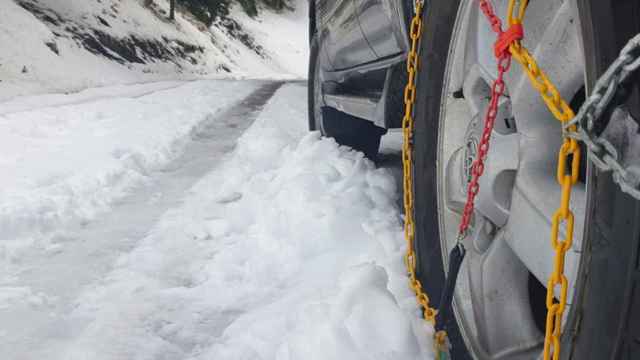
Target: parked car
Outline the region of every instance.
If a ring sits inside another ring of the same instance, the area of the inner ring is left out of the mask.
[[[556,165],[562,134],[560,123],[554,118],[515,60],[506,76],[506,95],[500,102],[491,147],[474,212],[471,235],[465,240],[468,250],[454,295],[455,322],[449,327],[454,359],[539,359],[544,341],[547,282],[552,272],[554,253],[549,240],[552,218],[558,206],[561,191],[556,181]],[[423,35],[420,44],[414,138],[414,188],[418,277],[432,299],[440,299],[449,251],[456,242],[457,229],[474,158],[496,69],[493,47],[496,36],[478,7],[478,0],[425,0]],[[381,137],[388,129],[401,127],[407,53],[410,45],[407,28],[415,6],[410,0],[310,0],[309,128],[376,159]],[[625,193],[611,180],[611,174],[598,171],[584,160],[571,204],[575,212],[575,233],[573,247],[568,251],[565,265],[569,286],[569,305],[565,315],[562,340],[562,359],[640,359],[640,202]],[[629,38],[640,32],[640,0],[536,0],[529,3],[524,24],[524,43],[575,110],[584,102],[586,95]],[[622,143],[638,146],[626,156],[628,162],[640,167],[640,92],[637,83],[622,107],[629,130]],[[507,11],[507,0],[492,0],[496,12],[503,20]]]

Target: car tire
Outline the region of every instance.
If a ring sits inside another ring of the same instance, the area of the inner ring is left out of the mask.
[[[344,113],[333,108],[320,105],[322,94],[321,65],[321,44],[316,34],[311,41],[308,92],[308,106],[309,130],[314,131],[321,131],[322,135],[333,138],[338,144],[348,146],[355,150],[363,152],[367,158],[375,160],[377,156],[382,136],[386,133],[386,129],[375,126],[372,122]]]
[[[436,171],[439,117],[442,86],[446,67],[450,41],[460,0],[429,1],[422,19],[424,26],[418,63],[423,66],[418,69],[417,88],[417,95],[414,113],[415,120],[414,131],[414,187],[415,251],[417,256],[416,267],[417,276],[435,307],[442,294],[446,278],[439,233],[439,220],[437,206],[437,176]],[[472,360],[455,319],[451,317],[445,325],[447,329],[453,358],[457,360]]]
[[[573,302],[579,305],[572,311],[563,330],[562,359],[640,359],[640,238],[640,202],[623,193],[612,180],[611,175],[590,169],[591,177],[589,184],[592,197],[587,206],[587,217],[589,224],[582,250],[585,256],[582,261],[578,289]],[[414,189],[416,232],[417,274],[426,291],[435,302],[440,298],[445,280],[445,270],[441,247],[438,208],[437,162],[439,125],[443,95],[443,86],[448,57],[451,53],[449,48],[460,0],[438,0],[428,2],[423,20],[425,25],[420,52],[417,98],[415,113],[414,147],[415,151]],[[617,55],[620,49],[632,35],[638,33],[640,5],[637,0],[620,1],[610,0],[579,0],[579,10],[584,36],[588,82],[587,86],[591,85]],[[465,343],[456,319],[451,319],[447,326],[452,347],[452,359],[473,359]],[[628,105],[631,113],[638,113],[640,101],[633,98]]]
[[[572,359],[640,359],[640,202],[623,193],[613,181],[610,173],[597,173],[592,184],[594,197],[589,210],[593,225],[590,230],[583,250],[587,255],[579,302],[580,306],[575,333],[564,333],[563,342],[570,344],[562,357]],[[579,0],[578,4],[584,38],[585,53],[592,54],[586,63],[587,88],[592,87],[598,79],[618,56],[621,49],[629,39],[640,32],[640,3],[636,0]],[[640,119],[640,76],[636,74],[634,87],[626,105],[637,123]]]

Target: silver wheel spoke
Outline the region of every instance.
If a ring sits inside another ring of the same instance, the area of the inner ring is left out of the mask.
[[[485,167],[485,172],[480,181],[480,190],[476,202],[476,209],[489,219],[497,226],[501,227],[505,225],[509,216],[509,209],[511,201],[511,194],[519,161],[518,156],[519,136],[515,134],[504,135],[494,131],[492,137],[492,142]]]
[[[464,175],[461,174],[463,167],[462,163],[466,160],[464,156],[465,152],[465,147],[461,147],[454,151],[454,152],[447,164],[446,170],[447,184],[445,191],[446,195],[446,205],[448,209],[456,213],[461,214],[463,210],[466,201],[465,192],[465,183],[463,180]]]
[[[471,112],[472,116],[483,116],[486,109],[491,92],[490,84],[492,83],[493,78],[480,64],[476,63],[470,65],[465,69],[466,75],[463,87],[463,92],[467,103]]]
[[[475,320],[478,327],[478,339],[491,359],[496,359],[509,355],[509,358],[520,358],[519,354],[529,356],[534,351],[539,351],[542,335],[535,325],[530,311],[521,311],[529,308],[528,282],[528,270],[513,253],[511,249],[505,242],[504,233],[500,232],[493,241],[491,247],[483,254],[471,253],[468,258],[468,267],[477,271],[468,271],[469,292],[473,303]],[[521,324],[517,327],[505,326],[513,323]]]
[[[511,204],[511,215],[505,230],[509,235],[507,242],[517,256],[536,277],[541,282],[546,285],[552,270],[555,253],[551,246],[550,239],[552,215],[559,206],[560,189],[554,178],[550,178],[536,169],[521,169],[518,174]],[[571,250],[567,252],[565,264],[565,272],[571,284],[575,283],[580,257],[580,252],[583,234],[579,229],[583,229],[584,225],[586,194],[583,187],[576,187],[573,192],[572,202],[575,218],[574,242]],[[567,236],[565,226],[560,227],[560,238],[563,239]],[[570,286],[569,299],[571,299],[573,288]]]

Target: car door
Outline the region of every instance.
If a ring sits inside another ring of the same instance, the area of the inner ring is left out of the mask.
[[[370,45],[378,58],[384,58],[399,54],[407,51],[408,47],[406,28],[406,13],[411,10],[407,0],[354,0],[359,18],[359,22],[367,41]]]
[[[324,47],[333,70],[344,70],[368,62],[375,61],[377,57],[367,42],[360,26],[358,19],[357,9],[354,0],[318,0],[318,10],[321,23],[322,22]]]

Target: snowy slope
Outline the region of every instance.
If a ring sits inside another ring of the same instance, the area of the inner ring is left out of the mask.
[[[389,170],[379,169],[360,154],[305,130],[306,104],[304,85],[290,84],[280,89],[222,162],[211,163],[212,170],[176,199],[161,200],[172,205],[150,228],[113,237],[104,226],[137,229],[141,215],[131,214],[128,205],[113,207],[110,221],[65,230],[63,248],[43,257],[16,256],[14,268],[25,268],[10,279],[0,279],[0,324],[15,326],[0,337],[0,346],[23,353],[8,353],[21,360],[48,358],[52,360],[181,359],[251,360],[344,359],[384,359],[403,360],[432,358],[430,340],[433,329],[425,325],[408,286],[402,260],[404,245],[400,217],[397,207],[397,187]],[[155,101],[189,92],[211,90],[216,83],[198,83],[166,90],[166,94],[151,95]],[[154,134],[141,123],[134,122],[129,129]],[[135,205],[139,212],[159,206],[154,202]],[[200,118],[199,111],[188,111],[186,106],[182,118]],[[91,110],[78,104],[73,113]],[[67,292],[81,283],[79,294]],[[152,199],[170,196],[163,191]],[[105,104],[118,104],[119,100],[105,100]],[[128,108],[136,102],[128,99]]]
[[[0,0],[0,49],[0,100],[27,94],[76,91],[90,87],[174,79],[190,79],[208,77],[288,78],[305,76],[308,43],[306,37],[307,5],[305,0],[297,0],[295,11],[276,13],[264,8],[257,19],[248,18],[238,6],[234,7],[228,19],[216,23],[209,29],[189,15],[179,12],[175,23],[166,20],[167,0],[140,0],[102,0],[98,1],[68,0]],[[286,34],[286,40],[279,36],[272,35]]]

